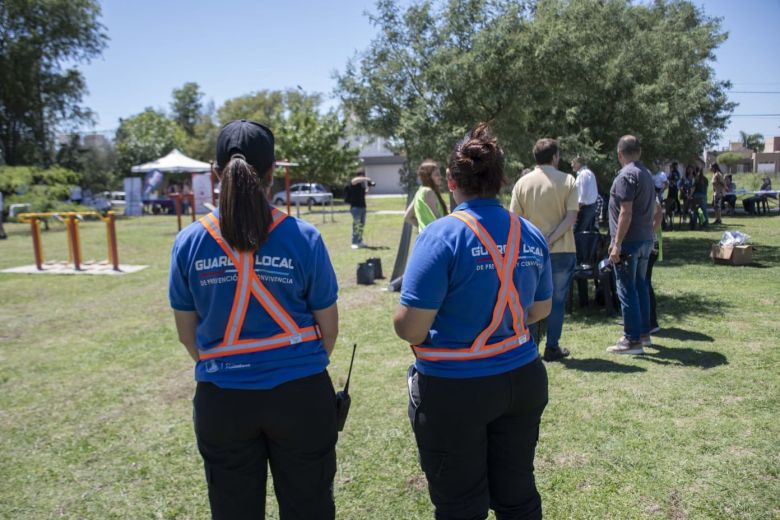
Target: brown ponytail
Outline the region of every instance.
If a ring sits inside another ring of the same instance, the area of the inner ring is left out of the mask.
[[[266,196],[266,189],[268,185],[268,175],[260,176],[242,154],[234,154],[221,172],[221,189],[219,199],[219,218],[221,234],[229,246],[239,251],[247,252],[256,250],[267,240],[272,219],[271,209]]]
[[[435,160],[427,159],[422,162],[418,168],[417,173],[422,185],[432,189],[443,209],[445,215],[449,214],[447,205],[444,201],[439,190],[439,188],[433,180],[432,175],[434,171],[439,170],[439,165]]]

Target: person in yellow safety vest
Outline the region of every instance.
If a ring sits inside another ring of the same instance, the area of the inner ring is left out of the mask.
[[[420,181],[420,185],[416,192],[412,201],[405,213],[404,220],[413,226],[417,226],[420,233],[432,222],[448,214],[448,208],[440,192],[442,177],[438,162],[428,159],[422,162],[418,168],[417,175]]]
[[[528,326],[550,313],[552,290],[550,256],[544,235],[528,221],[505,210],[496,198],[504,182],[502,151],[486,123],[479,123],[457,144],[450,159],[447,183],[458,205],[451,215],[432,222],[417,239],[404,275],[399,306],[393,321],[397,335],[410,343],[417,360],[408,372],[409,415],[437,519],[486,518],[491,507],[499,518],[541,518],[541,499],[534,482],[533,463],[541,416],[548,399],[547,374]]]
[[[267,467],[270,463],[281,519],[335,518],[332,484],[336,469],[335,447],[337,431],[334,389],[326,368],[338,334],[337,284],[334,270],[319,232],[312,226],[272,208],[266,200],[275,165],[273,135],[270,129],[253,121],[241,120],[226,124],[218,135],[215,164],[221,180],[218,209],[184,229],[175,239],[171,258],[169,292],[179,338],[195,362],[194,424],[198,447],[203,458],[213,519],[264,518]]]

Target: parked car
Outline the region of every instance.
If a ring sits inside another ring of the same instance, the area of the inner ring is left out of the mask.
[[[125,195],[125,191],[112,191],[108,192],[104,192],[104,196],[108,199],[109,203],[111,209],[116,211],[119,210],[124,210],[126,204]]]
[[[332,200],[333,194],[326,189],[322,184],[316,183],[297,183],[290,186],[290,201],[292,205],[298,203],[310,206],[316,204],[326,204]],[[273,204],[280,205],[286,204],[287,199],[287,195],[286,191],[282,191],[275,194],[272,198]]]

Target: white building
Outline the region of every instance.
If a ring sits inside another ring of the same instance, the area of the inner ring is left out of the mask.
[[[371,189],[371,193],[378,194],[403,194],[404,192],[401,182],[401,171],[406,160],[405,156],[394,154],[386,145],[386,139],[362,136],[356,136],[351,139],[352,146],[360,149],[359,155],[366,173],[377,185]]]

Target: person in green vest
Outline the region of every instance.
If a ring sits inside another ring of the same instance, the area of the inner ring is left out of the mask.
[[[417,174],[420,181],[420,186],[415,194],[413,199],[404,216],[404,220],[410,224],[418,227],[420,232],[428,225],[437,219],[448,214],[447,206],[440,192],[442,177],[438,162],[428,159],[421,163],[417,170]]]

